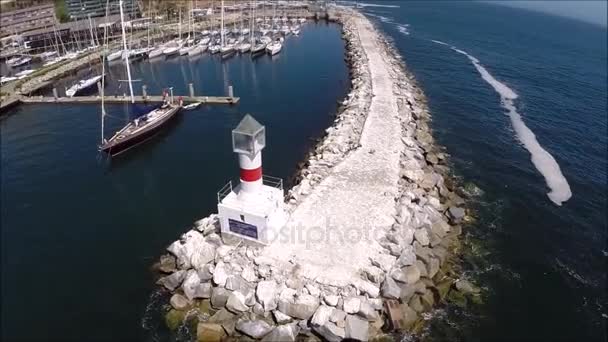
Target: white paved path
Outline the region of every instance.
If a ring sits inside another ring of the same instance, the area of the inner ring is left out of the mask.
[[[374,95],[361,138],[362,147],[353,152],[333,168],[331,172],[294,211],[288,223],[277,240],[263,250],[262,255],[272,258],[278,263],[289,261],[300,265],[300,275],[328,284],[345,285],[365,266],[370,264],[369,258],[383,249],[372,235],[375,228],[388,227],[394,222],[395,198],[398,188],[400,153],[403,149],[400,124],[397,114],[397,103],[392,91],[393,83],[383,56],[383,48],[378,42],[377,33],[366,18],[355,17],[364,50],[368,57]]]

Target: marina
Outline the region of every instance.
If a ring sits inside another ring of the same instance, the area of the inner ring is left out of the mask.
[[[338,25],[324,21],[304,24],[298,39],[286,39],[283,51],[273,58],[265,54],[253,60],[249,55],[236,55],[222,63],[218,56],[200,54],[195,59],[188,56],[144,60],[133,63],[131,69],[136,100],[142,95],[142,85],[147,85],[148,96],[160,98],[163,90],[173,86],[175,100],[179,94],[188,104],[189,84],[193,84],[197,102],[225,97],[233,86],[236,105],[201,104],[193,110],[183,110],[145,145],[109,160],[97,151],[100,140],[100,99],[91,99],[96,103],[24,103],[4,111],[0,120],[2,147],[2,188],[3,250],[10,254],[3,271],[12,274],[12,281],[2,283],[8,294],[2,308],[12,313],[3,315],[3,338],[42,339],[52,336],[67,340],[74,336],[94,336],[103,339],[147,340],[158,334],[165,336],[164,322],[148,318],[148,298],[155,286],[148,268],[158,252],[204,212],[210,212],[216,205],[215,193],[217,186],[238,175],[231,166],[234,161],[229,152],[230,131],[246,113],[251,113],[272,131],[273,146],[265,151],[265,173],[285,179],[285,187],[315,140],[331,123],[338,107],[337,100],[344,98],[350,86],[348,68],[344,61],[344,45]],[[126,100],[125,66],[119,62],[106,66],[106,138],[123,128],[129,117]],[[57,88],[59,97],[64,99],[63,90],[78,80],[89,77],[89,65],[82,69],[68,74],[39,93],[53,102],[52,87]],[[29,296],[35,276],[46,278],[47,289],[57,295],[37,299]],[[96,295],[91,297],[77,289],[82,277],[88,278]],[[38,329],[28,329],[32,314],[48,317],[38,324]],[[40,246],[33,250],[13,249],[22,243]],[[67,246],[63,242],[67,235],[79,241]],[[64,307],[69,314],[57,314],[56,307]],[[101,74],[101,64],[94,64],[93,71]],[[121,313],[108,317],[119,306]],[[13,263],[13,257],[21,259],[19,266]],[[55,226],[64,228],[53,231],[46,228]],[[19,298],[25,306],[10,301]],[[317,54],[314,49],[322,49],[324,54]],[[55,196],[64,198],[59,204]]]

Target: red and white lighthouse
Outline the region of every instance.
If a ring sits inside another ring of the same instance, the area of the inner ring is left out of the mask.
[[[240,183],[233,188],[231,181],[218,192],[218,213],[220,220],[222,234],[232,234],[236,236],[266,244],[270,243],[287,221],[287,215],[284,209],[282,179],[262,175],[262,150],[266,147],[265,127],[255,120],[251,115],[247,114],[232,132],[232,139],[233,151],[238,154],[240,173]]]

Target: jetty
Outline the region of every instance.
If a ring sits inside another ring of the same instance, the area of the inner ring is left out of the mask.
[[[225,232],[226,218],[221,210],[194,223],[194,227],[169,246],[157,265],[161,275],[157,283],[173,293],[166,319],[168,326],[174,328],[190,317],[184,313],[197,310],[200,317],[212,317],[197,321],[198,340],[220,340],[227,335],[272,341],[294,341],[300,335],[332,341],[347,339],[363,341],[382,338],[385,333],[398,330],[405,334],[421,330],[425,323],[424,313],[446,299],[467,302],[479,295],[479,290],[451,269],[459,235],[467,219],[463,199],[457,193],[447,167],[447,155],[435,144],[429,125],[430,116],[424,95],[394,48],[366,17],[354,9],[333,5],[327,17],[342,24],[353,88],[344,100],[333,124],[308,157],[298,175],[299,183],[289,190],[285,198],[289,219],[274,239],[252,242],[253,234],[240,237]],[[242,214],[236,231],[256,231],[255,221],[246,221]]]

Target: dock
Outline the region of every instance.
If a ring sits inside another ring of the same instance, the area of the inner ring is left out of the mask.
[[[19,99],[23,103],[37,104],[46,103],[75,104],[101,104],[101,96],[84,96],[64,97],[24,96]],[[241,98],[238,97],[220,96],[196,96],[192,97],[188,96],[181,96],[184,103],[192,103],[199,102],[205,104],[237,104]],[[160,103],[164,101],[165,97],[161,96],[134,96],[135,103]],[[120,103],[127,103],[131,102],[131,98],[128,96],[106,96],[104,99],[105,103],[111,104]],[[174,101],[178,100],[180,97],[179,95],[174,97]]]

